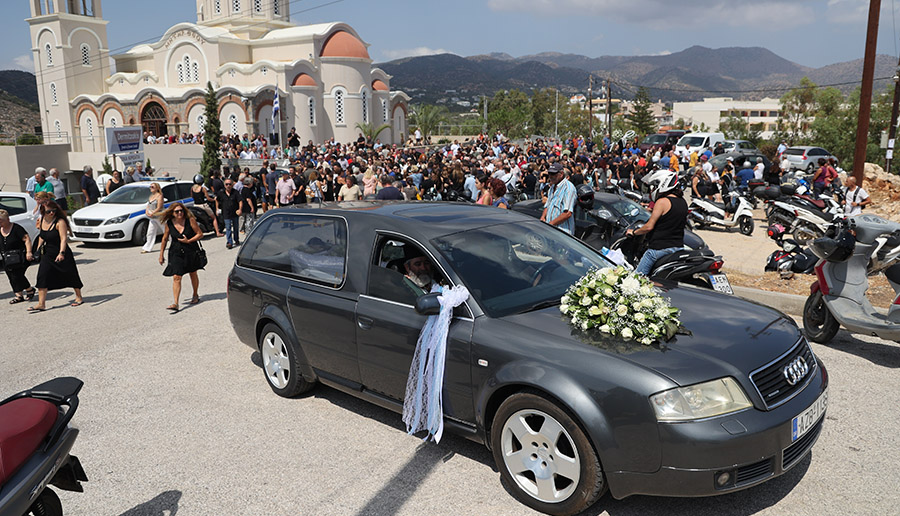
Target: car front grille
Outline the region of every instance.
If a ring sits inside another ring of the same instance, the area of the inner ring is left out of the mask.
[[[774,361],[751,373],[750,378],[768,409],[776,407],[785,402],[798,392],[807,384],[814,374],[817,364],[814,356],[805,338],[801,338],[795,346],[787,353]],[[794,385],[790,385],[784,372],[785,367],[798,357],[802,357],[808,366],[808,371],[804,377]]]
[[[101,219],[90,219],[74,218],[74,224],[78,226],[84,226],[95,227],[101,225],[104,221]]]
[[[740,486],[746,484],[755,482],[773,474],[774,470],[773,465],[773,459],[769,458],[756,463],[741,467],[736,471],[735,485]]]
[[[86,239],[97,239],[101,236],[100,235],[96,233],[94,233],[74,232],[74,235],[79,238]]]
[[[792,466],[805,455],[815,441],[823,426],[824,417],[819,422],[802,437],[785,449],[783,453],[782,469],[786,470]]]

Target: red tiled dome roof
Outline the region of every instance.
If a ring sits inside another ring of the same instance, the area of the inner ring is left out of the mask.
[[[316,81],[309,75],[305,73],[299,73],[294,79],[292,85],[295,86],[317,86]]]
[[[323,46],[320,57],[345,57],[371,59],[364,44],[357,38],[348,32],[344,31],[336,31],[328,38]]]
[[[377,79],[372,82],[372,89],[376,91],[389,91],[389,89],[387,85],[382,81],[378,79]]]

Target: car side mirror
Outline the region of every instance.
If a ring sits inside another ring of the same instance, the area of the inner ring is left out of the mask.
[[[441,305],[438,298],[441,294],[436,292],[422,295],[417,298],[415,304],[415,309],[418,314],[428,316],[433,315],[437,315],[440,313]]]

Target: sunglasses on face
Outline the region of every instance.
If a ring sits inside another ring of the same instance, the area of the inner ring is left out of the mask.
[[[181,214],[185,213],[184,210],[178,209],[173,211],[174,214]]]

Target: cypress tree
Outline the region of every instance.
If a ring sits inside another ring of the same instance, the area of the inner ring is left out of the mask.
[[[220,170],[222,164],[219,152],[220,150],[221,127],[218,115],[218,103],[215,92],[210,81],[207,86],[205,114],[206,122],[204,128],[204,151],[199,172],[206,178],[210,177],[211,172]]]

